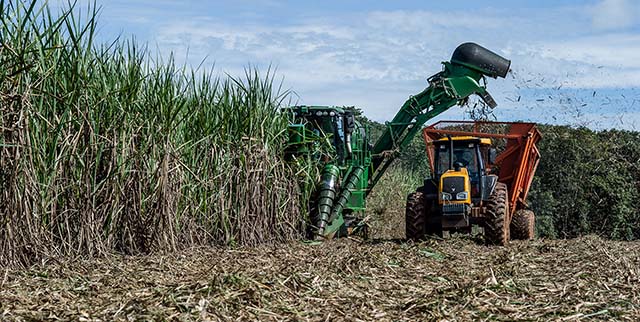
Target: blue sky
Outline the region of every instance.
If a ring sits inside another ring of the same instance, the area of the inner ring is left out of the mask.
[[[458,44],[469,41],[476,42],[512,60],[512,74],[505,80],[489,80],[489,89],[498,103],[495,114],[501,121],[522,120],[558,124],[585,125],[594,128],[615,128],[640,129],[640,1],[626,0],[560,1],[374,1],[338,0],[318,1],[257,0],[178,1],[160,0],[97,0],[101,10],[100,37],[106,41],[120,35],[146,42],[164,56],[173,51],[178,61],[197,65],[205,59],[205,66],[215,66],[216,71],[238,75],[250,64],[266,70],[269,65],[276,66],[285,86],[294,90],[299,104],[354,105],[361,107],[370,118],[380,121],[389,120],[409,95],[420,92],[426,85],[426,78],[440,70],[440,62],[448,59]],[[453,108],[440,118],[459,119],[464,117],[464,109]],[[67,1],[53,1],[54,6]]]

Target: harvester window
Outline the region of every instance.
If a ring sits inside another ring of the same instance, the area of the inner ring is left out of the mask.
[[[344,134],[343,120],[341,116],[327,116],[324,115],[311,118],[313,131],[318,138],[328,140],[325,142],[330,143],[336,153],[337,160],[340,164],[344,162],[345,157]]]

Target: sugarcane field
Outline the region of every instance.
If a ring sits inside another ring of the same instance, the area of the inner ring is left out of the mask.
[[[291,0],[181,1],[74,1],[0,0],[0,321],[640,321],[640,129],[640,41],[640,4],[630,0],[504,1],[425,2],[414,0],[366,2],[332,0],[299,2]]]

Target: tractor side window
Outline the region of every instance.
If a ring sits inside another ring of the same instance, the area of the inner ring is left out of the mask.
[[[436,165],[436,172],[438,178],[440,176],[449,169],[449,150],[448,146],[442,145],[437,149],[437,153],[436,160],[439,160],[438,161]]]
[[[475,153],[475,146],[468,148],[468,150],[464,153],[468,153],[467,157],[469,158],[469,162],[467,166],[471,180],[474,181],[477,177],[479,173],[479,164],[477,156],[477,153]]]

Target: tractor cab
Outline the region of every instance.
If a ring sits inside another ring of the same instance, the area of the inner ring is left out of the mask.
[[[434,162],[435,168],[433,172],[433,178],[440,183],[442,194],[440,197],[441,201],[471,201],[471,199],[482,199],[481,193],[482,177],[488,173],[489,164],[491,163],[491,139],[468,136],[458,136],[456,137],[448,137],[433,141],[434,151]],[[460,186],[454,185],[444,185],[445,181],[459,182]],[[453,190],[446,193],[444,190]]]
[[[490,166],[493,162],[492,157],[495,155],[491,139],[472,136],[446,136],[428,142],[428,149],[432,164],[431,177],[425,180],[424,189],[425,197],[433,202],[429,203],[433,209],[429,212],[441,214],[441,216],[429,218],[438,222],[430,225],[436,225],[444,229],[468,229],[473,221],[473,217],[477,217],[481,212],[484,200],[487,200],[495,185],[496,176],[490,174]]]

